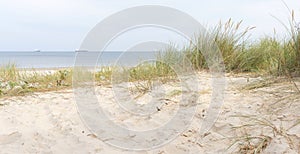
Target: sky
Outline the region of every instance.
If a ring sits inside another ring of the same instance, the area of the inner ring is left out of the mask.
[[[0,51],[31,51],[37,49],[44,51],[73,51],[79,48],[81,43],[87,34],[95,25],[111,15],[126,8],[143,5],[160,5],[175,8],[188,14],[204,25],[210,26],[215,25],[220,21],[227,21],[230,17],[234,21],[244,20],[242,24],[244,27],[251,26],[257,27],[251,33],[251,39],[255,40],[266,35],[272,36],[275,28],[278,36],[284,36],[287,32],[281,24],[274,16],[283,22],[287,24],[290,14],[287,8],[284,4],[282,0],[190,0],[153,0],[150,2],[147,0],[128,0],[124,1],[110,0],[52,0],[0,0]],[[295,11],[296,20],[300,22],[300,4],[299,0],[284,0],[290,9]]]

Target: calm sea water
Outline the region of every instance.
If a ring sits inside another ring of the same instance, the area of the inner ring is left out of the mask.
[[[61,52],[46,52],[40,51],[42,52],[0,52],[0,65],[2,66],[7,64],[12,63],[16,64],[18,68],[51,68],[70,67],[74,66],[76,59],[76,64],[84,64],[92,62],[97,60],[97,66],[110,66],[115,64],[129,66],[134,65],[140,62],[147,60],[151,60],[155,59],[155,55],[158,53],[152,52],[125,52],[127,53],[121,52],[102,52],[101,54],[98,52],[70,52],[72,51],[66,52],[67,51]],[[95,64],[90,64],[93,65]]]

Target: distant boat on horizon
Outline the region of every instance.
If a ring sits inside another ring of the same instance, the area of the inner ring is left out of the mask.
[[[35,49],[34,52],[41,52],[41,50],[39,49]]]

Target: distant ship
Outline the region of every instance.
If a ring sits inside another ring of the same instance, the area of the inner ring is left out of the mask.
[[[76,49],[75,52],[88,52],[88,50]]]
[[[37,49],[35,49],[34,52],[41,52],[41,50]]]

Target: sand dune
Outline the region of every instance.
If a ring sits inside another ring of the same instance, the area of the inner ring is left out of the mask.
[[[258,78],[232,77],[227,77],[227,88],[225,92],[225,100],[220,112],[220,116],[208,132],[201,134],[200,129],[207,115],[208,108],[211,97],[212,88],[210,84],[211,80],[209,74],[201,73],[198,78],[201,85],[198,92],[200,96],[196,104],[197,110],[195,115],[187,129],[171,142],[161,147],[147,151],[131,151],[119,149],[109,145],[100,139],[87,128],[81,119],[77,109],[74,95],[72,89],[68,90],[40,93],[36,93],[24,96],[20,96],[0,99],[1,104],[0,109],[0,153],[119,153],[153,153],[158,154],[171,153],[230,153],[234,152],[241,153],[247,151],[263,149],[263,153],[299,153],[300,143],[300,98],[292,84],[288,82],[277,83],[270,86],[248,90],[239,90],[242,86],[261,79]],[[114,92],[111,86],[99,86],[94,89],[101,106],[110,117],[112,121],[128,129],[143,130],[155,129],[161,127],[175,116],[179,106],[180,93],[179,92],[180,84],[176,82],[172,82],[157,86],[157,88],[165,90],[161,98],[155,98],[161,102],[156,104],[152,114],[146,118],[142,116],[134,116],[116,103]],[[151,92],[141,95],[133,90],[131,92],[138,104],[142,105],[148,103],[152,98]],[[128,143],[132,142],[129,137]]]

